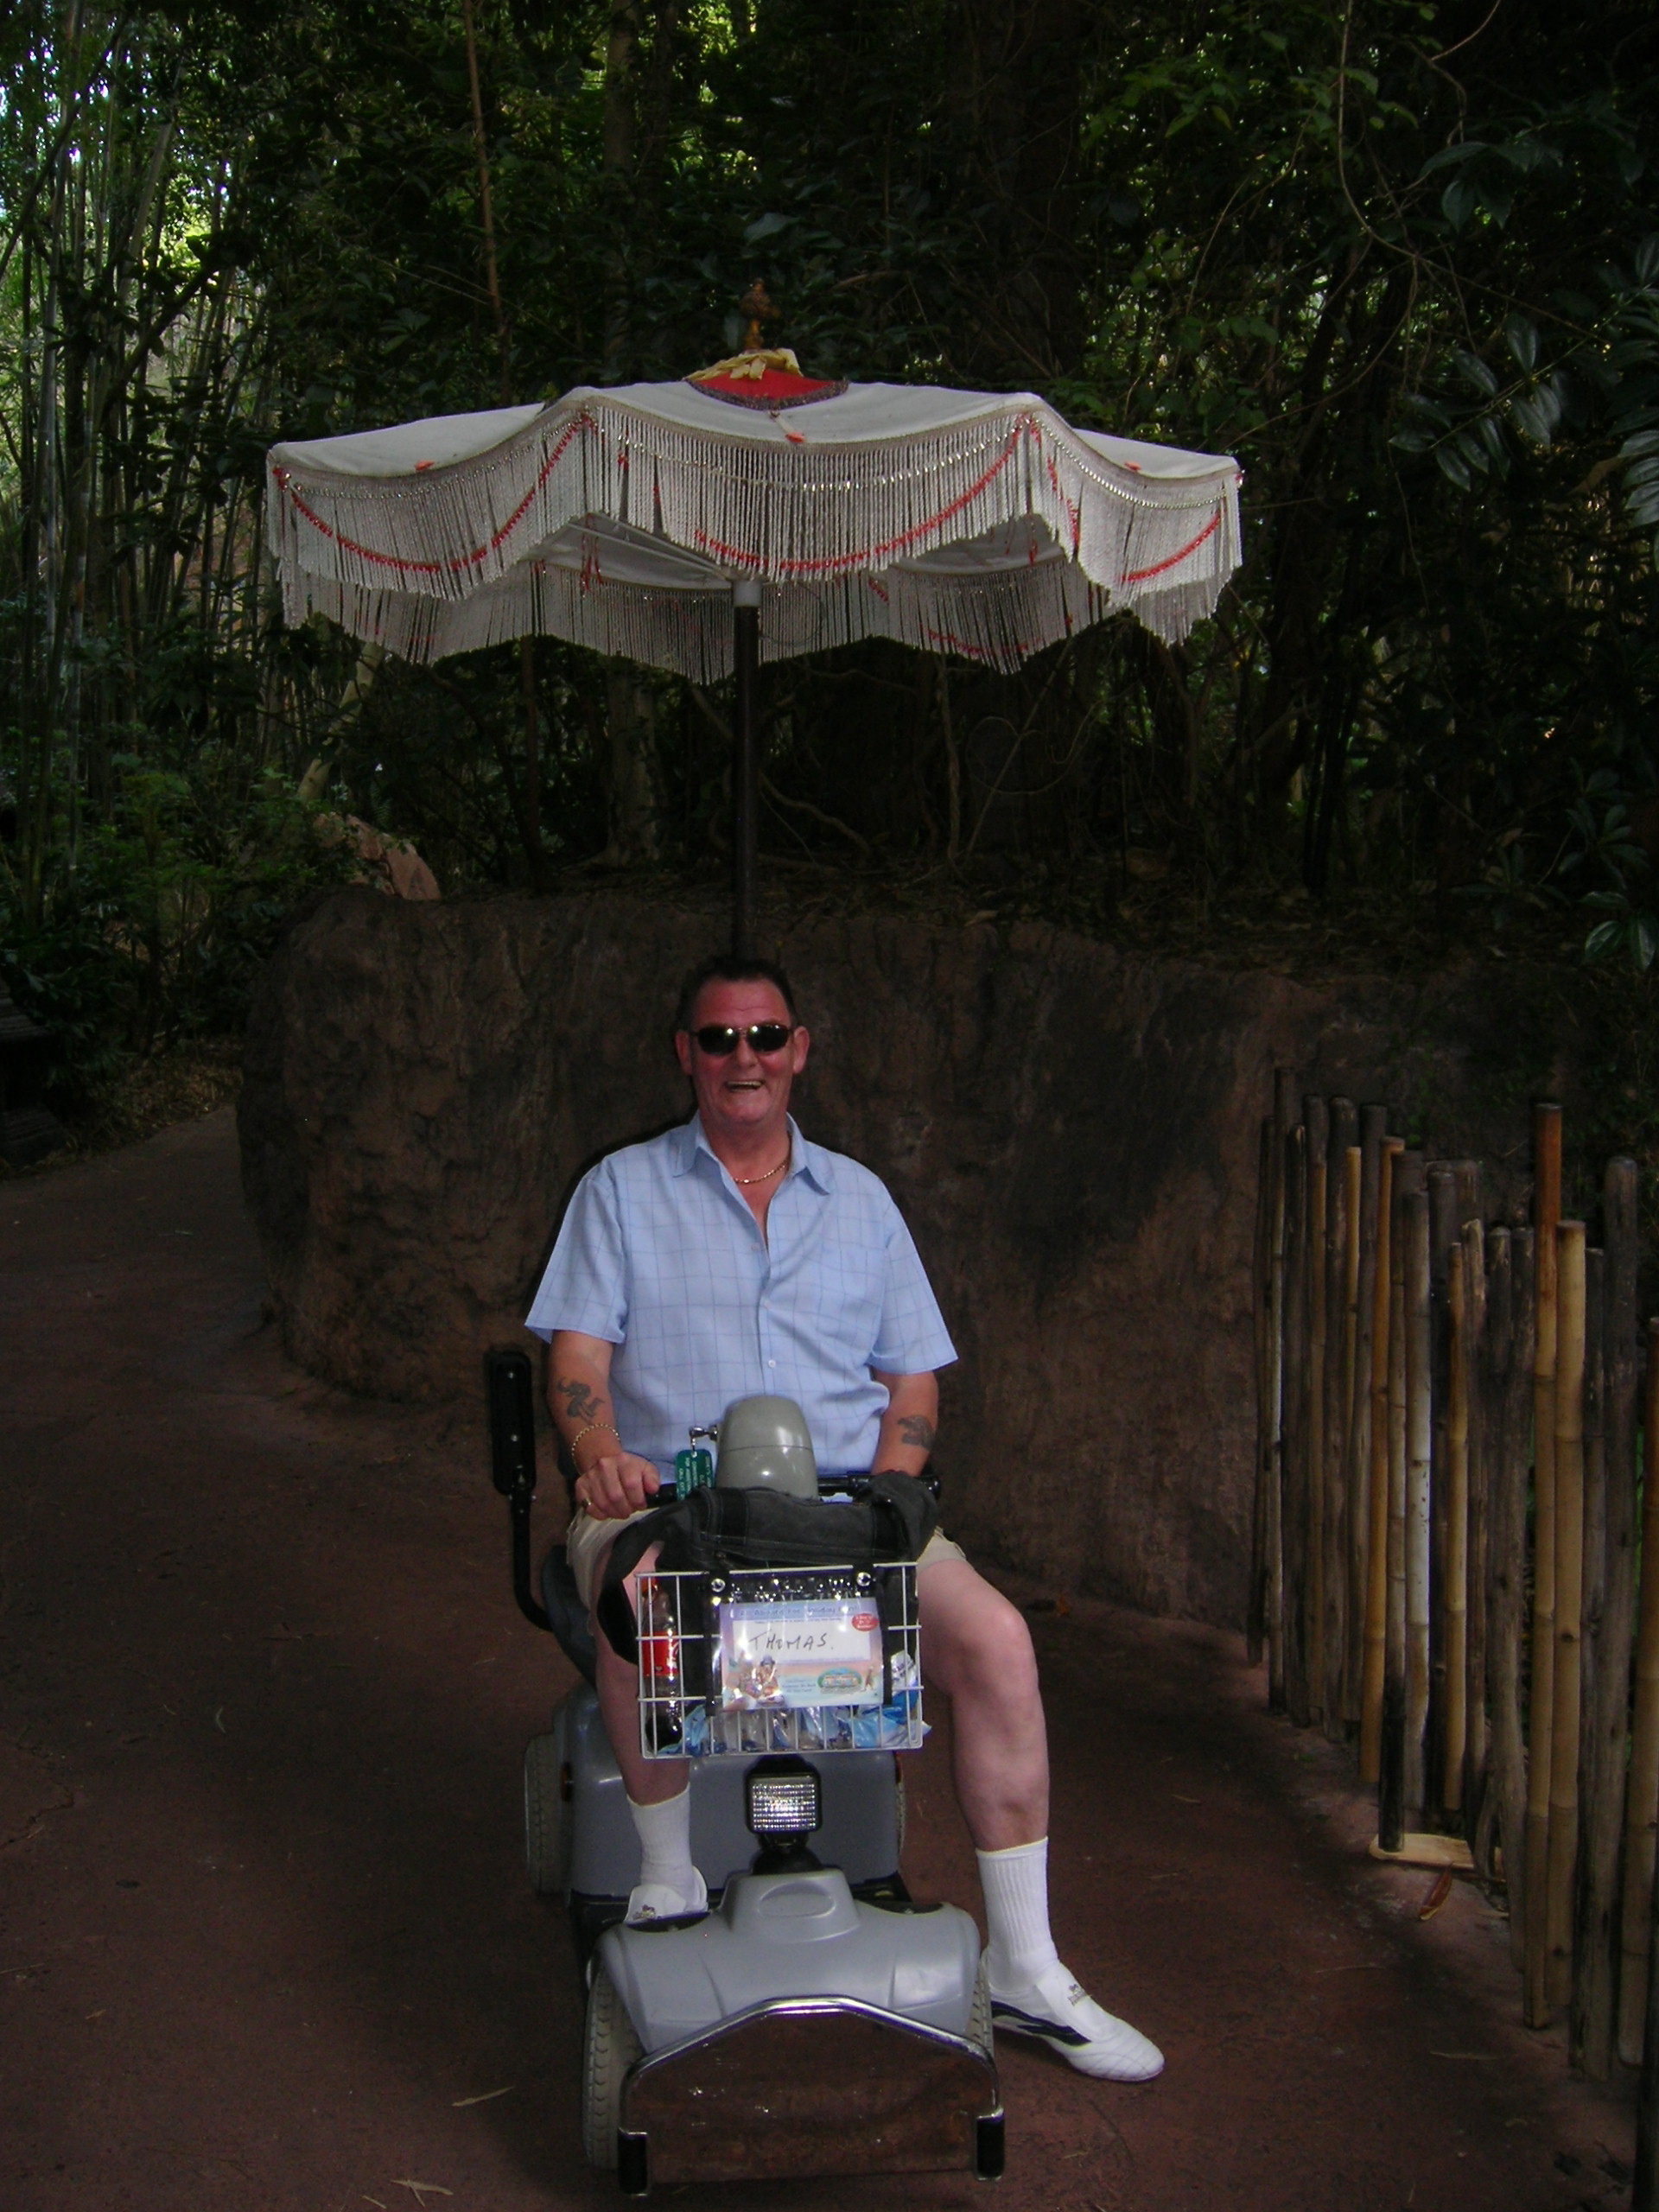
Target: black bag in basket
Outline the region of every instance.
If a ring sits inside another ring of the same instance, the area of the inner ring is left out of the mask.
[[[635,1621],[623,1584],[652,1545],[661,1545],[657,1567],[663,1572],[711,1573],[842,1565],[862,1570],[918,1559],[938,1523],[938,1502],[920,1480],[902,1475],[881,1474],[871,1478],[866,1496],[854,1502],[831,1503],[797,1498],[767,1489],[703,1489],[628,1523],[611,1548],[594,1611],[599,1624],[613,1650],[631,1665],[639,1662]]]

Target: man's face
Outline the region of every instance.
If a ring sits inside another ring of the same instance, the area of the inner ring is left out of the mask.
[[[785,1045],[775,1052],[757,1053],[741,1033],[734,1051],[720,1056],[709,1053],[696,1042],[696,1031],[712,1026],[728,1027],[742,1033],[757,1023],[790,1023],[789,1008],[774,986],[760,981],[709,982],[699,994],[693,1010],[690,1031],[677,1032],[676,1047],[680,1065],[692,1082],[703,1127],[711,1138],[723,1134],[749,1137],[774,1128],[781,1134],[794,1077],[806,1064],[810,1038],[804,1027],[794,1027]]]

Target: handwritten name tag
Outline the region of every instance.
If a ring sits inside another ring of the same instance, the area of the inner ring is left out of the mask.
[[[867,1599],[728,1604],[721,1609],[720,1700],[722,1709],[750,1711],[820,1707],[825,1705],[880,1706],[883,1694],[880,1619]]]

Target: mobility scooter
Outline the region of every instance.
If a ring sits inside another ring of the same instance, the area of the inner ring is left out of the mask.
[[[529,1523],[536,1477],[531,1366],[522,1352],[491,1354],[487,1371],[494,1483],[510,1502],[514,1592],[526,1618],[553,1634],[582,1677],[526,1751],[525,1851],[534,1888],[568,1904],[587,1990],[582,2120],[586,2155],[637,2197],[657,2183],[961,2169],[990,2181],[1003,2171],[1003,2118],[993,2056],[989,2001],[974,1921],[956,1907],[913,1901],[899,1873],[905,1820],[900,1758],[924,1738],[913,1563],[641,1574],[637,1596],[642,1751],[690,1764],[692,1853],[710,1892],[707,1914],[679,1923],[626,1924],[640,1850],[594,1693],[592,1632],[560,1547],[532,1589]],[[772,1489],[802,1498],[844,1494],[846,1484],[817,1476],[803,1415],[787,1400],[740,1400],[720,1423],[718,1462],[694,1446],[677,1459],[678,1484]]]

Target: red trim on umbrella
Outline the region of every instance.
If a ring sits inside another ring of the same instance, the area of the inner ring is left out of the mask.
[[[412,575],[452,574],[477,567],[514,531],[577,432],[600,428],[585,409],[573,418],[547,456],[534,481],[512,513],[485,543],[447,562],[416,562],[379,551],[338,532],[292,488],[289,472],[279,467],[272,470],[279,489],[320,534],[367,563]],[[893,538],[847,555],[779,563],[778,573],[785,575],[826,575],[883,563],[960,512],[994,481],[1014,455],[1022,435],[1042,444],[1042,429],[1035,419],[1026,415],[1018,419],[1001,453],[968,488],[931,517]],[[1183,548],[1157,564],[1121,575],[1119,584],[1145,582],[1181,563],[1219,528],[1223,515],[1219,507],[1204,529]],[[740,567],[764,567],[765,556],[722,543],[699,531],[692,537],[699,550]],[[1077,528],[1077,509],[1060,493],[1072,525],[1074,558]],[[618,467],[628,467],[627,447],[619,444]],[[1051,460],[1048,472],[1058,493],[1058,478]]]
[[[411,561],[381,552],[342,535],[308,505],[299,493],[290,488],[289,473],[278,467],[273,471],[278,485],[296,509],[321,535],[367,562],[411,574],[431,575],[456,572],[479,565],[512,534],[531,505],[536,495],[577,432],[594,426],[585,410],[574,417],[546,459],[530,489],[507,518],[486,543],[446,563]]]
[[[779,563],[776,573],[785,575],[841,573],[861,566],[875,564],[914,543],[963,509],[991,483],[1012,459],[1022,434],[1041,442],[1041,430],[1034,417],[1021,416],[1011,432],[1000,455],[958,497],[926,520],[890,539],[854,553],[817,559]],[[718,541],[700,531],[693,534],[699,549],[740,566],[764,567],[765,556]]]
[[[1072,558],[1076,558],[1080,540],[1080,519],[1078,507],[1063,493],[1056,465],[1052,454],[1046,456],[1046,467],[1052,488],[1065,508],[1071,530]]]
[[[1219,527],[1223,516],[1218,507],[1208,524],[1185,547],[1165,560],[1147,568],[1122,574],[1118,580],[1120,584],[1141,582],[1160,575],[1185,559],[1211,537]]]
[[[955,652],[960,657],[974,659],[988,659],[995,657],[993,648],[957,638],[954,633],[936,629],[930,626],[925,626],[927,637],[938,646]],[[1014,652],[1025,658],[1031,650],[1021,641],[1015,641]]]

